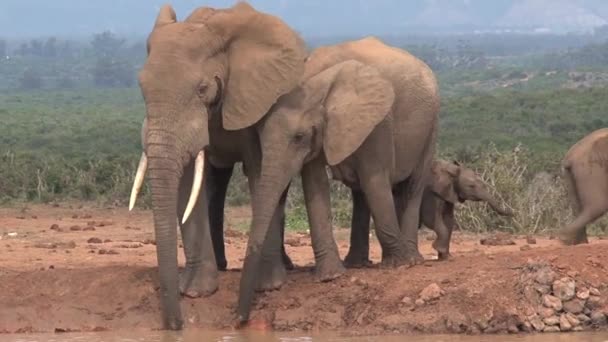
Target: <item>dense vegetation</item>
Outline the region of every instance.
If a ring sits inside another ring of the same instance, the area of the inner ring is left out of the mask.
[[[431,45],[412,40],[400,44],[430,64],[438,74],[442,95],[439,154],[447,158],[455,158],[478,169],[495,189],[518,213],[514,221],[496,217],[482,204],[468,204],[458,213],[462,228],[478,231],[494,228],[515,231],[543,231],[560,226],[569,217],[565,194],[557,175],[559,162],[568,147],[591,131],[608,125],[608,75],[605,59],[608,54],[608,44],[595,42],[575,49],[555,50],[556,39],[546,40],[552,49],[534,55],[526,48],[513,48],[511,55],[492,47],[492,40],[484,36],[477,41],[436,41]],[[103,32],[87,43],[53,39],[28,41],[8,46],[0,40],[0,53],[9,56],[0,60],[0,201],[54,201],[68,199],[94,200],[124,205],[131,187],[132,177],[141,150],[139,134],[144,108],[136,81],[136,73],[145,57],[145,43],[128,41]],[[297,180],[290,191],[288,225],[297,229],[306,228],[306,212],[302,205],[301,188]],[[350,218],[350,195],[344,186],[333,183],[334,218],[339,226],[348,226]],[[236,171],[229,193],[229,204],[238,205],[248,203],[248,190],[239,167]],[[139,205],[149,206],[148,189]],[[516,46],[517,39],[507,36],[509,44]],[[531,43],[520,37],[520,44],[527,47]]]

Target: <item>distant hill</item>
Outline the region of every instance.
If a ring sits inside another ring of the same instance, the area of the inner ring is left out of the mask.
[[[250,0],[255,7],[281,17],[306,36],[358,35],[375,34],[396,34],[417,31],[447,31],[502,30],[506,29],[555,32],[588,31],[596,27],[608,24],[608,0]],[[173,4],[180,18],[186,17],[193,8],[203,5],[225,7],[232,5],[236,0],[114,0],[92,1],[70,0],[0,0],[0,36],[4,37],[52,35],[82,36],[108,29],[124,34],[144,35],[149,31],[159,8],[165,1]]]

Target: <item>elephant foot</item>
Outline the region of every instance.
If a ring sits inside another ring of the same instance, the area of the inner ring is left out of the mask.
[[[183,329],[184,322],[183,321],[181,314],[176,316],[174,315],[169,315],[163,319],[163,324],[164,330],[178,331]]]
[[[282,260],[265,262],[264,262],[261,269],[262,271],[260,275],[259,282],[256,290],[259,292],[276,290],[280,289],[286,280],[286,270]]]
[[[563,231],[559,233],[559,238],[561,242],[565,245],[569,245],[588,244],[589,242],[587,236],[586,231],[572,233],[567,231]]]
[[[394,268],[403,266],[410,267],[424,263],[424,259],[420,253],[416,250],[417,251],[402,253],[404,254],[392,254],[386,253],[383,257],[381,264],[382,268]]]
[[[371,261],[367,256],[363,255],[360,253],[352,252],[352,250],[350,250],[345,258],[343,263],[346,268],[364,268],[372,266],[373,263]]]
[[[441,246],[435,241],[432,245],[432,246],[438,253],[438,260],[446,260],[450,257],[449,248],[447,247]]]
[[[227,260],[225,259],[221,260],[218,260],[217,263],[217,267],[218,271],[226,271],[227,269]]]
[[[187,267],[180,275],[180,293],[186,297],[192,298],[207,297],[215,293],[219,289],[218,275],[215,267],[197,266],[199,267]]]
[[[331,281],[338,278],[346,273],[346,269],[337,255],[335,257],[327,258],[316,262],[316,266],[314,271],[315,281],[320,282],[326,282]]]
[[[438,260],[441,261],[446,261],[453,258],[451,254],[448,252],[439,252],[438,255]]]
[[[291,270],[295,269],[295,267],[292,261],[285,251],[283,251],[282,255],[282,259],[284,266],[286,270]]]

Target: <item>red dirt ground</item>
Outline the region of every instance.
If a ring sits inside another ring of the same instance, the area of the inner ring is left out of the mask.
[[[514,316],[526,315],[529,305],[518,287],[519,276],[528,260],[545,260],[559,274],[574,277],[576,281],[597,288],[603,293],[603,312],[608,312],[605,295],[608,291],[608,240],[592,239],[589,245],[566,247],[548,238],[536,237],[536,243],[529,245],[524,237],[512,237],[516,245],[486,246],[479,243],[481,237],[455,234],[452,245],[453,259],[443,262],[431,260],[435,254],[431,247],[432,234],[425,231],[420,236],[421,252],[429,261],[422,265],[407,269],[387,270],[378,268],[349,270],[346,275],[330,283],[315,283],[309,272],[313,259],[309,235],[292,232],[286,236],[288,254],[299,268],[289,273],[287,283],[281,290],[259,295],[254,315],[258,327],[287,331],[332,331],[352,335],[406,332],[438,333],[451,332],[505,332]],[[151,211],[137,210],[131,213],[125,209],[63,204],[59,206],[38,205],[0,209],[0,333],[136,329],[160,329],[160,317],[156,273],[156,259]],[[246,236],[239,232],[248,226],[249,208],[230,208],[227,214],[227,250],[231,271],[220,273],[220,290],[208,298],[181,300],[188,327],[230,328],[240,273],[233,270],[241,267],[246,244]],[[407,296],[414,302],[423,288],[433,283],[439,284],[444,293],[442,297],[421,306],[408,303]],[[349,230],[341,229],[335,232],[342,257],[347,252]],[[372,258],[376,263],[380,258],[380,248],[373,239]],[[184,257],[180,251],[180,265]]]

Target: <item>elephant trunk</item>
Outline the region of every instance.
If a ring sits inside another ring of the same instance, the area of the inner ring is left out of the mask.
[[[240,289],[238,305],[238,311],[239,319],[241,323],[248,321],[254,294],[260,272],[262,255],[265,247],[268,233],[273,216],[278,206],[281,196],[288,185],[292,177],[292,172],[286,168],[283,168],[279,165],[266,166],[263,162],[262,171],[257,183],[254,188],[254,193],[252,199],[252,210],[253,214],[252,225],[250,232],[246,256],[244,263],[240,284]],[[269,155],[263,155],[268,160],[285,160]]]
[[[487,192],[487,194],[483,200],[485,200],[492,209],[498,214],[502,216],[512,216],[513,214],[512,210],[509,208],[498,203],[498,201]]]
[[[149,143],[147,150],[149,178],[151,189],[157,256],[159,271],[161,306],[163,317],[163,326],[168,329],[175,330],[181,329],[183,324],[179,302],[178,266],[177,259],[177,236],[176,227],[178,191],[179,184],[183,169],[181,162],[168,157],[174,149],[164,146]]]

